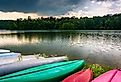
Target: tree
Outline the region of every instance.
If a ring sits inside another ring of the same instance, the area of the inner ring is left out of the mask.
[[[63,23],[61,28],[59,29],[68,30],[74,30],[74,24],[69,22],[64,22],[66,23]]]

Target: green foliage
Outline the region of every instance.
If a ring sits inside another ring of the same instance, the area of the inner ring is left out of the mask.
[[[121,14],[116,14],[114,15],[108,15],[101,17],[97,16],[99,17],[88,18],[88,17],[81,18],[83,17],[78,18],[74,17],[69,18],[69,17],[56,18],[52,17],[45,18],[41,17],[42,18],[33,19],[29,16],[28,15],[28,19],[23,19],[21,18],[14,21],[12,20],[0,20],[0,29],[16,30],[121,30]]]
[[[89,68],[92,69],[93,73],[93,78],[95,78],[104,73],[112,69],[112,67],[106,66],[102,65],[104,66],[97,64],[86,64],[84,68],[85,69]]]
[[[74,24],[69,22],[64,22],[66,23],[63,23],[61,27],[59,28],[63,30],[65,29],[66,30],[73,30],[74,28]]]

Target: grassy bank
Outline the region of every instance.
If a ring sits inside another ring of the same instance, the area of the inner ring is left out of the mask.
[[[95,78],[104,73],[114,68],[109,66],[104,65],[94,64],[86,64],[84,68],[85,69],[89,68],[92,69],[93,73],[93,78]]]

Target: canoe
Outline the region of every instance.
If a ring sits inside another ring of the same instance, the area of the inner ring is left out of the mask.
[[[0,56],[0,66],[3,65],[11,63],[16,62],[18,61],[20,56],[22,55],[19,53],[9,52],[11,53],[1,53]]]
[[[93,70],[87,69],[86,70],[82,70],[78,72],[71,75],[63,80],[62,82],[90,82],[91,81],[93,76],[92,71]]]
[[[13,57],[17,57],[21,55],[21,53],[7,52],[9,53],[0,53],[0,58],[8,58]]]
[[[117,69],[113,70],[111,70],[103,74],[96,78],[92,81],[90,82],[121,82],[121,71]]]
[[[50,63],[62,61],[67,60],[67,56],[62,56],[60,57],[56,57],[46,58],[34,59],[26,60],[26,59],[23,61],[15,62],[13,63],[0,66],[0,76],[6,75],[12,73],[23,70],[29,68],[36,66],[45,64]]]
[[[10,52],[10,50],[0,49],[0,53],[6,53]]]
[[[0,77],[0,82],[18,82],[16,81],[23,82],[58,82],[63,80],[61,79],[63,79],[69,75],[77,71],[82,69],[84,65],[85,61],[84,63],[84,60],[75,60],[71,61],[61,62],[56,63],[48,64],[35,67],[24,70],[14,73],[4,76]]]
[[[20,61],[23,61],[36,59],[45,59],[45,57],[43,57],[35,55],[28,55],[26,56],[21,56]]]

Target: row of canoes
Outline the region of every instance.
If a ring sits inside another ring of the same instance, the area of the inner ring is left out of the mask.
[[[3,76],[0,77],[0,82],[18,82],[16,81],[23,82],[58,82],[65,78],[66,77],[75,72],[82,69],[84,65],[84,60],[76,60],[72,61],[58,62],[57,63],[47,64],[34,67],[24,70],[13,73]]]
[[[9,64],[4,65],[0,66],[0,76],[1,76],[13,73],[19,71],[34,67],[39,66],[45,64],[53,63],[56,62],[60,62],[68,59],[67,58],[66,56],[62,56],[60,57],[55,57],[47,58],[33,59],[27,59],[20,61]]]
[[[109,71],[101,75],[93,80],[92,79],[93,74],[91,70],[92,69],[84,69],[82,70],[83,67],[85,63],[84,60],[72,60],[74,61],[69,61],[53,63],[49,64],[41,65],[27,69],[16,72],[3,76],[0,77],[0,82],[18,82],[16,81],[23,82],[61,82],[59,81],[66,82],[121,82],[121,71],[117,69]]]
[[[83,61],[85,60],[76,60],[72,61],[60,62],[55,63],[42,65],[35,67],[34,67],[24,70],[13,73],[3,76],[0,77],[0,82],[18,82],[16,81],[23,82],[61,82],[59,81],[66,82],[121,82],[121,71],[116,69],[117,70],[112,70],[105,73],[101,75],[93,80],[92,79],[93,74],[91,70],[89,69],[81,70],[83,67],[85,62]],[[80,70],[82,71],[79,71]],[[80,72],[77,72],[78,71]],[[75,72],[77,73],[74,73]]]
[[[79,60],[67,61],[63,61],[67,59],[67,57],[63,56],[61,57],[44,58],[40,59],[32,59],[23,61],[15,62],[13,63],[0,66],[0,82],[18,82],[16,81],[23,82],[61,82],[59,81],[66,82],[121,82],[121,71],[117,69],[113,70],[111,70],[105,73],[94,79],[93,78],[93,73],[91,69],[83,69],[85,62],[84,60]]]

